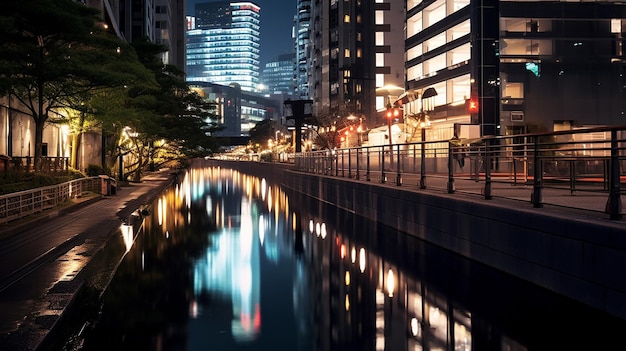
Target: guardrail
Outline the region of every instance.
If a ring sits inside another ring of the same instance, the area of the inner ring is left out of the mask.
[[[460,191],[479,194],[488,200],[495,196],[511,198],[531,202],[534,207],[541,207],[545,204],[566,205],[572,202],[572,198],[564,199],[563,194],[590,194],[586,197],[573,200],[596,204],[592,210],[608,213],[611,219],[622,219],[621,197],[622,193],[621,183],[625,182],[626,140],[626,127],[599,127],[547,133],[487,137],[473,140],[444,140],[306,152],[295,154],[295,169],[299,171],[385,183],[391,180],[398,186],[416,186],[420,189],[437,188],[449,193]]]
[[[5,223],[31,215],[54,207],[69,199],[78,197],[88,192],[93,192],[100,193],[102,185],[100,177],[90,177],[78,179],[55,185],[37,188],[30,190],[17,192],[0,196],[0,223]]]

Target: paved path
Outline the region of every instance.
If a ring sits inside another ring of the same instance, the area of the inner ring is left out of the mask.
[[[121,220],[128,220],[135,211],[146,206],[171,182],[172,176],[168,170],[147,175],[140,183],[130,183],[111,196],[93,196],[78,202],[72,207],[39,215],[31,220],[5,225],[0,230],[0,264],[0,350],[35,350],[58,320],[86,279],[79,275],[98,251],[113,237],[120,234]]]

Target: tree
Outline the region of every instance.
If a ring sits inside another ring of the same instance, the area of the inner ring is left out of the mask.
[[[253,145],[267,145],[269,139],[273,139],[275,136],[275,131],[276,129],[272,120],[267,119],[257,123],[249,132],[250,136],[250,143]]]
[[[32,117],[35,127],[35,165],[37,166],[42,154],[43,129],[53,113],[65,109],[75,109],[81,117],[88,107],[85,98],[104,88],[120,87],[137,81],[154,82],[149,71],[139,64],[135,54],[131,47],[113,35],[105,31],[97,10],[69,0],[11,0],[3,2],[3,10],[0,16],[0,92],[13,96],[19,103],[15,108],[21,112]]]
[[[206,101],[186,84],[183,72],[170,65],[164,65],[159,55],[166,50],[163,46],[154,44],[144,39],[133,43],[141,63],[152,71],[158,84],[156,87],[129,87],[127,107],[133,110],[134,119],[126,120],[126,126],[132,130],[132,137],[120,141],[119,145],[124,146],[134,162],[127,167],[127,173],[132,174],[134,179],[139,179],[143,171],[174,160],[208,155],[218,150],[219,146],[212,134],[221,127],[217,123],[217,118],[214,113],[215,104]]]
[[[341,142],[341,137],[340,133],[343,128],[356,124],[356,119],[351,109],[344,106],[340,106],[332,108],[328,107],[314,114],[305,120],[305,123],[310,126],[310,130],[315,134],[314,143],[319,147],[325,149],[333,149],[339,147]]]

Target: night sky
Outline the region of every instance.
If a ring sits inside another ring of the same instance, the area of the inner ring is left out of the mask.
[[[293,17],[296,11],[296,0],[251,0],[261,8],[260,14],[261,48],[261,70],[265,65],[265,63],[276,59],[278,55],[288,53],[292,51],[292,42],[291,33],[293,21]],[[187,0],[187,15],[194,15],[195,7],[195,3],[214,2],[205,0]]]

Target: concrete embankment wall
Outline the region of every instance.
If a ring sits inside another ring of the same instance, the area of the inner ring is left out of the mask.
[[[457,194],[434,193],[425,191],[412,191],[408,189],[368,182],[360,182],[297,172],[285,168],[254,163],[239,162],[235,163],[217,163],[226,168],[233,168],[248,174],[280,180],[285,187],[372,219],[430,243],[437,245],[473,260],[508,273],[626,320],[626,224],[559,211],[532,208],[513,201],[497,200],[489,201]]]

